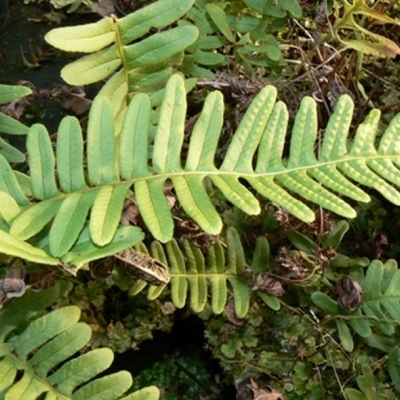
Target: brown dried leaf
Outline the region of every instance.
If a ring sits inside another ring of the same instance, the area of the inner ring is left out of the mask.
[[[237,392],[236,399],[239,400],[284,400],[283,396],[280,392],[273,388],[268,386],[263,388],[259,388],[258,384],[254,380],[250,378],[246,378],[237,384]]]
[[[60,103],[63,108],[74,113],[75,115],[79,115],[83,114],[88,111],[90,107],[92,102],[90,99],[86,98],[86,94],[82,88],[78,87],[72,87],[64,85],[61,85],[56,87],[50,91],[50,96],[55,100]]]
[[[350,276],[344,276],[341,280],[337,282],[336,287],[337,292],[339,296],[338,301],[339,305],[345,309],[353,311],[358,308],[362,300],[363,290],[359,282],[355,279]]]
[[[111,275],[113,271],[115,264],[115,260],[112,258],[105,258],[103,259],[94,261],[89,264],[90,272],[92,277],[98,280],[107,280]]]
[[[268,273],[264,273],[266,274],[261,274],[256,277],[256,281],[252,289],[253,290],[259,290],[264,291],[271,295],[277,296],[279,297],[283,295],[285,291],[284,290],[280,281],[275,278]]]
[[[102,17],[111,16],[111,14],[115,13],[115,9],[112,0],[97,0],[97,2],[93,3],[93,5],[95,12],[102,16]]]
[[[233,325],[238,326],[242,326],[244,323],[244,319],[237,316],[235,310],[233,297],[231,296],[228,301],[225,309],[227,318]]]
[[[28,288],[34,291],[39,291],[47,288],[55,284],[55,269],[47,267],[43,267],[40,271],[32,272],[28,272],[25,278],[25,282]]]
[[[205,249],[212,246],[218,240],[218,236],[209,234],[202,230],[193,220],[189,219],[184,219],[174,216],[175,228],[175,233],[179,236],[181,240],[187,239],[189,241],[197,247]]]
[[[307,269],[304,265],[302,259],[297,251],[293,251],[288,253],[286,248],[282,246],[279,250],[277,261],[278,267],[277,274],[282,277],[286,280],[304,280],[307,274]]]
[[[139,210],[136,203],[135,197],[136,196],[132,195],[125,200],[121,217],[121,224],[125,226],[132,225],[137,225],[139,220],[139,214],[140,216]]]

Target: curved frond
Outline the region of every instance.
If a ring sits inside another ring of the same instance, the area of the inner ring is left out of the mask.
[[[308,204],[312,202],[347,218],[355,217],[355,210],[340,196],[346,196],[357,201],[366,201],[370,198],[358,185],[362,184],[373,188],[395,204],[400,204],[399,179],[400,157],[399,137],[400,115],[395,116],[375,146],[380,112],[373,110],[359,126],[352,140],[348,138],[353,104],[349,96],[341,97],[325,131],[319,154],[314,149],[318,133],[316,103],[310,98],[304,98],[295,120],[287,158],[282,154],[287,132],[288,113],[285,104],[276,101],[276,90],[271,86],[265,87],[250,105],[230,143],[221,166],[215,164],[215,154],[222,127],[223,113],[222,95],[217,91],[207,97],[203,110],[194,127],[185,161],[182,156],[185,123],[186,95],[183,77],[175,74],[168,83],[159,113],[152,114],[149,96],[142,94],[134,96],[128,108],[121,133],[116,138],[113,127],[111,105],[105,97],[96,97],[89,118],[86,153],[82,149],[82,133],[76,119],[68,117],[61,122],[55,156],[46,129],[40,125],[34,125],[28,134],[28,150],[31,170],[30,191],[39,202],[30,203],[9,164],[1,157],[0,189],[15,200],[12,213],[3,217],[6,228],[0,228],[19,240],[27,240],[34,244],[36,235],[41,233],[41,246],[64,262],[73,262],[72,253],[80,260],[84,259],[74,248],[85,226],[89,226],[89,239],[98,249],[92,255],[103,253],[98,250],[118,241],[117,231],[124,201],[133,189],[139,211],[146,225],[156,239],[167,243],[173,236],[173,219],[164,191],[165,182],[172,182],[178,200],[185,212],[207,233],[218,234],[222,227],[221,219],[210,198],[204,180],[210,180],[232,204],[249,214],[258,214],[260,210],[257,193],[287,209],[290,213],[307,222],[314,220],[314,213]],[[152,147],[151,121],[155,118],[158,122]],[[131,227],[137,233],[129,237],[141,237],[140,229]],[[87,170],[84,160],[87,155]]]
[[[27,299],[21,298],[9,303],[0,312],[1,325],[0,332],[0,393],[2,398],[38,399],[45,394],[48,398],[69,399],[83,399],[95,398],[119,399],[128,390],[132,383],[132,378],[129,372],[122,371],[98,378],[95,377],[104,371],[110,366],[114,356],[112,350],[105,348],[88,351],[78,356],[76,354],[84,349],[91,337],[91,330],[88,324],[79,322],[80,314],[80,309],[75,306],[62,307],[37,318],[32,318],[24,327],[24,323],[29,307],[25,308]],[[38,293],[31,293],[27,296],[37,311],[47,306],[42,300],[46,297],[54,302],[55,287]],[[157,388],[151,387],[122,398],[135,399],[140,399],[144,391],[148,392],[153,400],[157,400],[160,394]],[[14,318],[23,314],[25,318]],[[14,316],[9,312],[14,310]]]
[[[127,396],[122,398],[121,400],[158,400],[160,397],[160,391],[157,387],[153,386],[149,386],[139,390]]]

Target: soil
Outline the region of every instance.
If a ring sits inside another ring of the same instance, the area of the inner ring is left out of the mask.
[[[117,16],[121,17],[130,13],[142,7],[151,3],[151,1],[135,0],[113,0],[113,2],[116,12]]]

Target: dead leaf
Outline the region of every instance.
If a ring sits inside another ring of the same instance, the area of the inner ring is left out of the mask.
[[[345,309],[351,310],[353,311],[358,308],[362,300],[363,290],[359,282],[355,279],[350,276],[344,276],[341,280],[337,282],[336,287],[337,292],[339,296],[338,299],[338,303]]]
[[[94,7],[94,11],[103,17],[107,16],[111,16],[111,14],[115,14],[115,9],[113,4],[111,0],[98,0],[97,2],[93,4]]]
[[[126,199],[125,200],[121,217],[121,224],[125,226],[133,225],[137,225],[139,220],[139,215],[140,215],[138,207],[136,203],[135,195],[131,195]]]
[[[56,87],[50,91],[50,97],[60,103],[63,108],[70,111],[76,115],[80,115],[86,113],[89,109],[92,103],[90,99],[86,98],[86,94],[82,88],[78,87],[72,87],[64,85]]]
[[[259,388],[258,384],[251,378],[247,378],[237,383],[237,391],[236,400],[284,400],[283,396],[280,392],[273,388],[269,386],[263,388]]]
[[[264,291],[271,295],[281,297],[285,292],[280,281],[275,278],[268,273],[264,273],[266,274],[261,274],[256,277],[256,281],[254,286],[253,286],[252,290],[259,290]]]
[[[233,325],[237,326],[241,326],[244,324],[244,320],[243,318],[239,318],[236,314],[234,306],[234,301],[232,295],[229,299],[225,308],[226,314],[228,319]]]

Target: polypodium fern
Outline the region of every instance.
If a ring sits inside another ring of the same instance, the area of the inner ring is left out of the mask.
[[[149,387],[125,396],[124,394],[132,384],[132,376],[125,370],[95,379],[96,375],[106,370],[113,360],[113,352],[107,348],[92,350],[73,358],[90,340],[91,330],[87,324],[79,322],[80,310],[75,306],[67,306],[38,317],[44,306],[55,300],[59,292],[58,286],[36,293],[32,292],[7,304],[0,312],[1,325],[0,330],[0,398],[7,400],[16,399],[27,400],[40,398],[45,393],[47,398],[73,400],[93,398],[135,400],[157,400],[160,394],[157,387]]]
[[[69,64],[62,69],[61,74],[66,82],[73,85],[82,85],[97,82],[106,78],[110,78],[99,94],[108,97],[112,105],[114,117],[120,122],[126,110],[128,97],[131,93],[143,92],[151,94],[164,88],[168,79],[182,62],[184,50],[196,41],[198,34],[196,27],[188,23],[162,32],[149,33],[153,28],[158,30],[176,22],[180,18],[190,9],[195,0],[159,0],[120,19],[114,17],[106,17],[97,22],[73,27],[62,27],[51,30],[45,38],[51,45],[66,51],[91,53]]]
[[[149,254],[169,266],[169,272],[171,276],[171,300],[178,309],[186,306],[188,294],[190,299],[190,308],[196,313],[202,312],[210,297],[211,307],[214,314],[222,313],[226,305],[229,291],[227,283],[229,282],[232,292],[236,314],[240,317],[244,317],[248,311],[250,300],[250,290],[246,282],[241,276],[246,266],[243,248],[240,241],[239,235],[235,229],[231,227],[226,231],[226,252],[219,241],[207,249],[206,258],[200,249],[190,244],[186,239],[183,243],[183,252],[175,239],[165,244],[165,250],[159,242],[152,242]],[[123,268],[115,268],[113,275],[115,282],[122,288],[128,290],[131,295],[135,295],[146,287],[146,282],[140,281],[130,283]],[[154,286],[150,285],[147,296],[150,300],[156,299],[163,291],[166,286]],[[143,252],[148,252],[142,243],[136,248]]]
[[[231,50],[223,53],[234,55],[236,65],[240,64],[250,74],[258,67],[268,67],[276,71],[286,65],[276,37],[273,33],[276,29],[272,19],[288,17],[285,9],[291,12],[293,16],[297,18],[301,16],[301,9],[296,0],[294,1],[270,3],[248,0],[244,1],[226,2],[196,0],[195,4],[187,13],[187,17],[191,19],[199,30],[199,37],[194,44],[187,49],[191,54],[186,55],[181,67],[182,71],[188,76],[213,77],[212,73],[198,65],[214,66],[218,64],[226,64],[226,56],[215,50],[222,46]],[[210,48],[215,52],[209,52]]]
[[[372,370],[371,366],[367,364],[363,364],[361,370],[362,374],[358,375],[356,379],[357,385],[360,389],[360,391],[350,387],[347,387],[343,390],[347,400],[372,400],[396,399],[397,397],[393,392],[388,384],[379,381],[376,372]],[[396,384],[395,380],[392,382]]]
[[[332,315],[337,316],[338,331],[342,342],[345,342],[345,349],[351,351],[353,344],[353,340],[349,331],[348,325],[359,335],[364,338],[370,337],[374,332],[388,336],[392,336],[400,322],[400,271],[395,260],[389,260],[384,264],[380,261],[374,260],[369,266],[365,275],[361,272],[357,275],[357,279],[361,285],[364,293],[361,305],[354,311],[345,310],[334,300],[327,295],[321,292],[315,292],[312,296],[312,300],[318,307]]]
[[[155,238],[165,243],[173,237],[173,218],[163,191],[166,180],[172,181],[179,202],[188,215],[208,233],[218,234],[223,224],[202,182],[208,178],[232,204],[249,214],[259,214],[260,208],[254,190],[304,221],[312,221],[315,213],[302,201],[292,195],[291,191],[342,216],[352,218],[356,215],[355,210],[335,193],[344,195],[358,201],[369,201],[369,196],[350,180],[372,187],[393,203],[400,204],[400,192],[394,187],[400,185],[399,115],[395,116],[381,138],[377,149],[374,143],[378,129],[379,111],[374,109],[359,126],[352,141],[348,137],[353,107],[352,100],[347,96],[341,97],[326,129],[318,158],[314,150],[317,133],[316,102],[310,98],[304,98],[295,120],[287,160],[283,155],[288,119],[287,107],[281,102],[276,102],[276,88],[266,86],[252,102],[232,139],[221,166],[215,166],[214,158],[223,122],[223,101],[221,93],[216,90],[207,96],[203,110],[193,129],[184,166],[181,151],[184,137],[186,96],[183,78],[177,74],[169,80],[160,111],[153,146],[149,148],[152,115],[149,96],[136,94],[130,102],[120,135],[115,138],[111,107],[107,99],[98,96],[94,101],[89,117],[86,151],[84,156],[82,133],[78,121],[72,117],[65,117],[59,127],[55,159],[48,133],[42,125],[36,124],[29,130],[27,144],[29,156],[31,196],[37,201],[30,201],[6,160],[0,156],[0,199],[11,206],[1,209],[0,232],[0,251],[21,257],[21,246],[35,254],[35,261],[55,264],[60,261],[79,265],[91,259],[99,258],[135,244],[144,237],[137,227],[118,227],[124,200],[132,187],[143,220]]]

